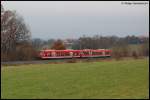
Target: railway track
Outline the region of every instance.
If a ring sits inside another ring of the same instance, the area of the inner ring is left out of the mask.
[[[69,63],[78,62],[82,61],[80,62],[89,61],[93,61],[106,59],[106,57],[102,57],[104,58],[76,58],[62,59],[53,59],[43,60],[39,60],[25,61],[16,61],[2,62],[1,63],[2,66],[9,66],[18,65],[33,64],[43,64],[58,63],[64,63],[68,62]],[[108,57],[107,59],[109,59]]]

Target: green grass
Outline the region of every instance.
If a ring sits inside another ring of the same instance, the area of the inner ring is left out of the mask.
[[[20,98],[18,99],[25,98],[46,98],[44,99],[51,98],[81,98],[85,99],[98,98],[103,99],[105,98],[110,99],[115,98],[119,98],[144,99],[148,99],[149,97],[149,64],[148,59],[143,59],[133,60],[129,59],[131,60],[116,61],[96,62],[77,63],[55,64],[28,65],[16,66],[6,67],[2,67],[1,74],[1,94],[2,98]]]

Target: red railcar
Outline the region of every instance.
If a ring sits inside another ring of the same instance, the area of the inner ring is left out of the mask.
[[[78,58],[93,57],[110,57],[111,55],[111,50],[105,49],[100,49],[94,50],[90,49],[86,49],[84,50],[41,50],[39,53],[39,57],[43,59],[58,58]]]

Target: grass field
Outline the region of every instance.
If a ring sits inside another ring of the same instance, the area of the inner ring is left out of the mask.
[[[148,59],[138,59],[136,60],[132,60],[110,61],[95,62],[77,63],[55,64],[28,65],[16,66],[6,67],[2,67],[1,74],[1,94],[2,98],[20,98],[18,99],[25,98],[46,98],[44,99],[51,98],[80,98],[87,99],[96,98],[105,99],[103,98],[112,99],[117,98],[144,99],[148,99],[149,97],[149,63]]]

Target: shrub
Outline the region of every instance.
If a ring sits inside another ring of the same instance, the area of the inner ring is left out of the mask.
[[[138,59],[139,57],[138,53],[135,51],[132,52],[132,56],[134,59]]]
[[[18,45],[16,49],[16,56],[18,60],[32,60],[36,58],[37,56],[37,51],[31,46],[33,45],[27,44],[21,44],[23,45]]]
[[[78,61],[76,59],[72,59],[68,61],[66,62],[68,63],[76,63]]]

